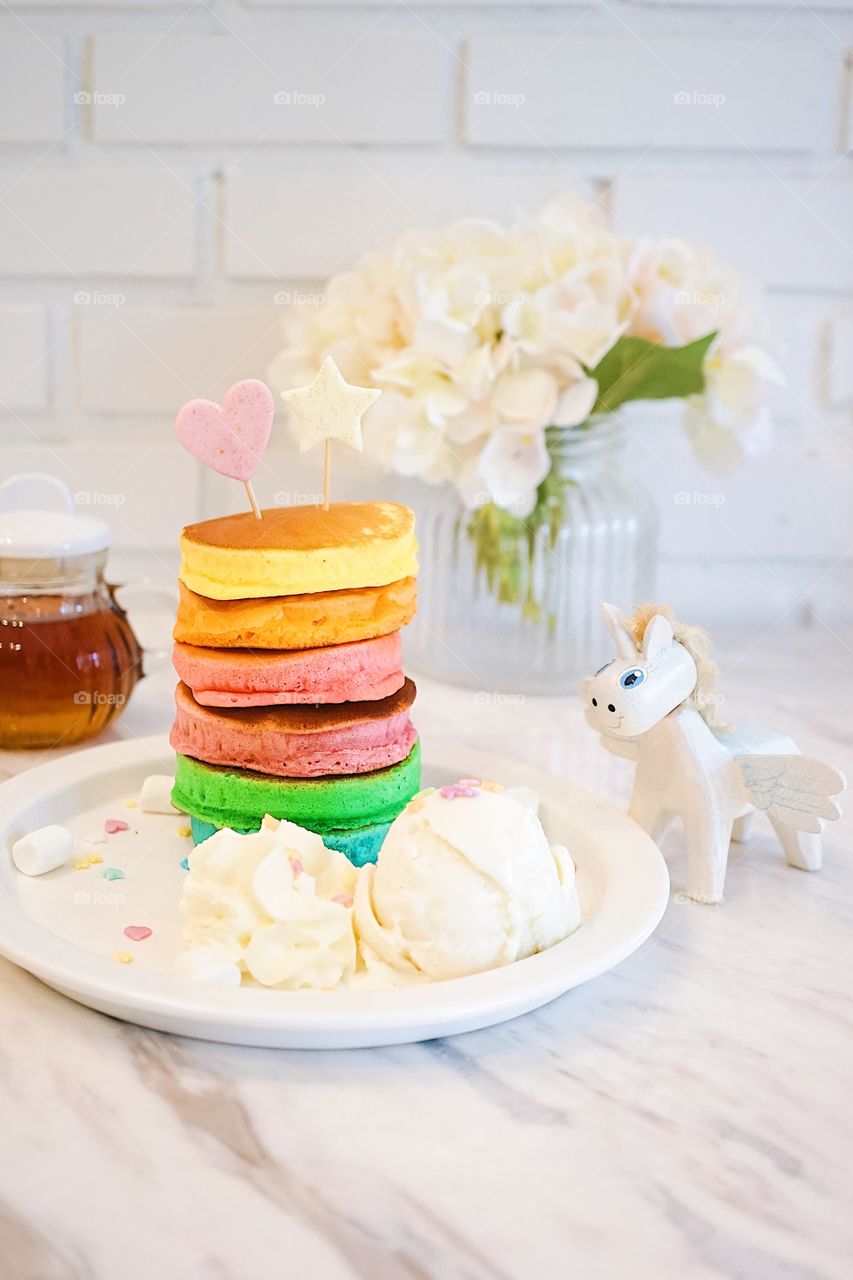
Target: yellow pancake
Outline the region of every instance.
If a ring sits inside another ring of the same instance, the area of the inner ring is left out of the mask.
[[[243,600],[382,586],[417,574],[417,547],[414,530],[414,513],[405,506],[389,502],[335,503],[325,512],[320,505],[264,509],[260,521],[249,511],[187,526],[182,532],[180,580],[195,593],[213,600]]]

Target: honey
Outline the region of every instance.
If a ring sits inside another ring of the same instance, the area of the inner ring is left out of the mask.
[[[113,598],[111,589],[104,585],[87,595],[20,595],[0,597],[0,746],[7,749],[64,747],[99,734],[122,710],[142,673],[142,652],[126,617]]]

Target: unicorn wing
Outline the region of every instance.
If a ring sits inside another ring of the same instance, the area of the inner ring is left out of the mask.
[[[836,820],[842,811],[831,797],[844,790],[846,783],[844,775],[824,762],[797,754],[778,755],[749,755],[735,757],[741,777],[751,802],[773,820],[803,832],[821,833],[825,820]]]

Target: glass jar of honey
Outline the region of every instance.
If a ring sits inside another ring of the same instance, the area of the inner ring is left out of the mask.
[[[77,514],[69,488],[53,476],[34,473],[12,477],[0,486],[0,747],[9,749],[63,747],[96,736],[121,713],[142,673],[142,651],[128,620],[104,577],[110,531],[101,520]]]

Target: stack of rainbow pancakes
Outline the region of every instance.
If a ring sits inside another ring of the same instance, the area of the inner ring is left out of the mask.
[[[409,714],[416,690],[402,670],[400,630],[415,614],[417,554],[412,511],[389,501],[264,509],[259,520],[249,511],[187,526],[181,536],[180,600],[175,631],[174,665],[179,678],[171,743],[178,754],[173,803],[190,816],[195,844],[224,826],[242,832],[258,829],[267,814],[312,830],[358,865],[374,860],[390,823],[420,787],[420,748]]]

